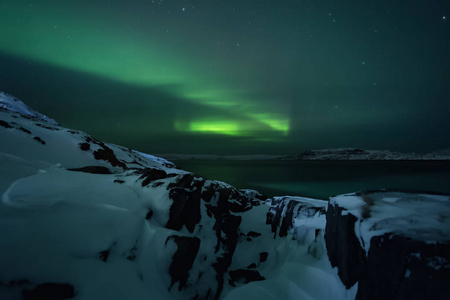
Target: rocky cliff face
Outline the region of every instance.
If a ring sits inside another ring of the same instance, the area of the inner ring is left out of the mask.
[[[270,225],[275,239],[280,236],[280,238],[288,236],[299,243],[308,247],[308,252],[315,257],[321,257],[323,250],[323,242],[326,219],[325,220],[327,202],[325,201],[300,197],[293,197],[288,196],[284,197],[275,197],[270,200],[270,207],[266,217],[266,224]]]
[[[351,194],[332,198],[328,208],[325,240],[330,263],[338,268],[340,278],[348,288],[358,283],[357,299],[447,299],[450,294],[450,289],[447,283],[450,278],[449,208],[449,197],[434,195],[382,190]]]

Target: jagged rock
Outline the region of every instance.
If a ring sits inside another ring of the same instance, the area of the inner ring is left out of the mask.
[[[141,170],[139,170],[136,172],[143,175],[138,179],[143,179],[142,183],[142,186],[146,186],[153,181],[170,177],[174,177],[178,174],[166,174],[168,173],[163,170],[154,168],[145,168]]]
[[[124,169],[127,169],[126,164],[118,160],[114,153],[114,151],[108,147],[103,143],[100,143],[100,145],[104,149],[97,149],[99,150],[93,152],[95,159],[100,160],[104,160],[108,162],[114,167],[118,166]]]
[[[450,295],[450,287],[447,283],[450,279],[450,251],[449,226],[445,216],[449,211],[449,205],[441,205],[449,201],[450,197],[390,191],[369,191],[369,192],[350,194],[332,198],[328,208],[325,240],[329,258],[332,265],[338,267],[338,273],[342,281],[348,288],[358,283],[357,299],[448,299]],[[390,217],[391,211],[395,212],[395,218]]]
[[[9,125],[9,123],[2,120],[0,120],[0,126],[1,126],[8,129],[9,128],[13,128],[13,127]]]
[[[201,220],[200,205],[200,193],[196,193],[180,188],[175,188],[169,191],[169,197],[173,200],[173,204],[170,208],[169,215],[169,219],[166,225],[166,228],[177,230],[179,230],[185,225],[187,229],[192,233],[196,224]]]
[[[271,199],[270,208],[266,215],[266,224],[271,225],[272,230],[275,239],[278,233],[279,238],[287,236],[288,232],[294,228],[293,221],[298,217],[310,218],[315,217],[320,217],[325,215],[326,202],[321,200],[311,199],[300,197],[275,197]],[[308,228],[308,232],[314,228]]]
[[[99,252],[99,259],[105,262],[107,262],[109,256],[111,252],[110,250],[106,250]]]
[[[172,235],[167,238],[166,244],[170,241],[175,242],[177,246],[177,250],[173,256],[171,264],[169,268],[169,272],[171,277],[171,281],[170,288],[172,288],[175,283],[179,282],[178,290],[180,291],[186,287],[187,281],[189,276],[189,272],[191,269],[200,247],[200,239],[195,237],[191,237]]]
[[[153,214],[153,210],[149,209],[147,213],[145,218],[146,220],[150,220],[152,218]]]
[[[102,160],[106,161],[112,165],[114,167],[119,167],[123,169],[127,169],[127,165],[123,162],[118,159],[115,154],[113,150],[104,143],[93,138],[88,136],[83,137],[88,145],[85,145],[85,143],[80,143],[80,149],[84,151],[86,151],[90,149],[90,143],[95,144],[101,147],[101,148],[93,152],[94,158],[97,160]],[[79,134],[79,132],[75,131],[67,131],[70,133],[75,134]]]
[[[352,287],[358,280],[364,272],[364,262],[366,259],[364,251],[361,247],[354,232],[354,228],[357,218],[350,214],[344,215],[342,214],[343,208],[333,205],[329,205],[327,211],[326,217],[327,221],[325,234],[326,246],[328,252],[328,256],[333,267],[338,267],[338,273],[346,288]]]
[[[90,150],[90,144],[88,143],[79,143],[80,149],[84,151],[86,151]]]
[[[248,267],[247,265],[247,269],[254,269],[258,267],[256,264],[257,263],[254,263],[250,264]]]
[[[170,208],[169,215],[169,219],[166,225],[167,228],[179,230],[185,225],[190,232],[193,232],[195,225],[199,223],[201,219],[200,205],[201,201],[201,189],[205,182],[205,181],[202,177],[198,180],[194,180],[194,176],[191,174],[186,174],[178,177],[180,178],[174,183],[169,184],[168,188],[170,188],[169,197],[174,201]]]
[[[57,131],[61,130],[60,129],[56,127],[49,126],[43,125],[45,124],[36,123],[35,125],[38,127],[44,128],[48,130]]]
[[[47,143],[44,141],[39,137],[34,137],[33,139],[37,141],[43,145],[44,145]]]
[[[260,263],[265,262],[267,260],[268,256],[268,252],[262,252],[259,254],[260,260],[259,258]]]
[[[22,127],[19,127],[18,129],[28,134],[32,134],[32,132]]]

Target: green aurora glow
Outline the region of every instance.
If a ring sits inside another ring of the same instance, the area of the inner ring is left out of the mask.
[[[0,26],[0,51],[22,57],[70,69],[99,75],[126,83],[147,86],[171,85],[177,87],[172,91],[177,96],[198,103],[238,113],[248,120],[241,122],[225,120],[193,120],[187,123],[176,120],[175,125],[176,130],[232,135],[257,136],[268,130],[279,131],[281,135],[286,135],[289,130],[289,117],[277,111],[272,107],[260,107],[255,104],[255,100],[242,97],[224,84],[219,72],[215,71],[206,73],[196,69],[204,63],[201,59],[192,61],[191,56],[181,49],[176,49],[145,37],[140,37],[136,32],[132,34],[123,26],[117,26],[113,16],[101,16],[90,14],[88,10],[77,10],[75,2],[53,1],[44,1],[38,5],[29,5],[29,1],[8,1],[0,3],[1,22],[9,26]]]
[[[0,89],[21,98],[29,105],[56,119],[65,126],[85,131],[101,139],[149,153],[268,154],[293,154],[310,149],[341,147],[351,147],[421,152],[450,148],[450,100],[450,55],[450,2],[446,0],[424,1],[386,1],[244,0],[0,0]]]

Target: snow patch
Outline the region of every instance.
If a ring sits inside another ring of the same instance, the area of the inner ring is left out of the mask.
[[[346,194],[330,198],[330,204],[344,208],[344,212],[354,215],[358,219],[355,225],[355,232],[360,242],[363,249],[368,253],[371,238],[375,236],[380,236],[386,233],[391,233],[400,235],[429,243],[445,242],[450,240],[450,217],[450,196],[390,191],[378,191],[380,192]]]

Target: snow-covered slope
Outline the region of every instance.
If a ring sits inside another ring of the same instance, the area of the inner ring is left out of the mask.
[[[357,283],[340,275],[347,267],[334,261],[335,248],[329,246],[342,231],[332,232],[329,225],[346,219],[343,215],[335,216],[331,213],[339,201],[329,202],[301,197],[276,197],[268,200],[254,190],[238,190],[226,183],[206,179],[178,168],[167,160],[97,140],[85,133],[59,126],[57,122],[29,108],[19,100],[5,94],[0,94],[0,250],[0,299],[262,299],[354,299],[359,287]],[[431,249],[428,254],[441,272],[429,274],[446,279],[447,260],[439,260]],[[427,226],[422,222],[413,230],[430,232],[442,223],[431,223]],[[367,232],[386,233],[394,222],[380,222],[387,225],[379,232],[368,228]],[[440,220],[448,220],[447,210],[441,210]],[[359,240],[367,244],[368,234],[359,234]],[[438,200],[421,195],[418,201]],[[352,223],[350,229],[342,232],[356,234]],[[445,234],[440,244],[449,243]],[[440,203],[447,207],[448,203],[439,198]],[[355,212],[349,209],[348,216]]]

